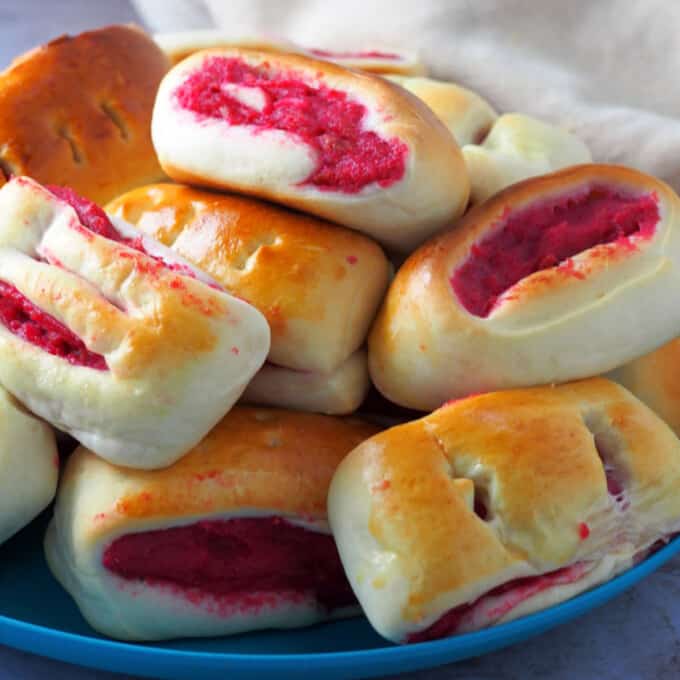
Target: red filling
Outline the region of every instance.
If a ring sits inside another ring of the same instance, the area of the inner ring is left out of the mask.
[[[51,185],[47,187],[51,193],[74,208],[82,225],[91,231],[110,240],[118,242],[151,258],[169,270],[175,271],[191,278],[196,278],[194,271],[186,265],[175,262],[167,262],[159,256],[153,255],[146,250],[141,236],[134,238],[125,238],[114,227],[104,210],[94,203],[78,195],[71,188]]]
[[[213,57],[204,61],[200,70],[192,74],[176,91],[177,102],[183,107],[203,117],[223,119],[236,126],[247,125],[261,130],[274,129],[288,132],[299,138],[316,152],[317,168],[300,184],[312,185],[321,190],[356,193],[375,181],[384,188],[401,179],[405,172],[406,146],[397,139],[385,140],[372,131],[362,130],[367,111],[365,106],[348,98],[347,93],[324,86],[311,86],[294,73],[285,74],[266,72],[267,64],[260,70],[236,58]],[[262,111],[250,107],[232,96],[221,86],[228,83],[259,89],[267,97]]]
[[[107,370],[107,365],[104,357],[88,350],[83,341],[59,321],[36,306],[15,287],[0,280],[0,322],[16,336],[39,347],[51,354],[63,358],[72,364],[100,370]]]
[[[0,322],[16,336],[39,347],[51,354],[66,359],[70,364],[101,370],[108,370],[104,356],[90,351],[81,339],[60,322],[36,306],[16,288],[10,284],[0,281]],[[80,223],[88,230],[113,241],[119,242],[152,258],[164,267],[188,276],[195,277],[193,271],[185,265],[177,263],[168,263],[146,251],[141,239],[127,239],[122,237],[112,224],[104,211],[94,203],[78,195],[70,187],[48,186],[50,193],[67,203],[76,211]]]
[[[484,599],[496,596],[507,595],[497,606],[487,611],[489,626],[500,618],[506,615],[524,601],[552,587],[569,584],[578,580],[584,575],[585,566],[582,562],[543,575],[523,578],[512,580],[493,589],[473,602],[461,605],[450,610],[425,630],[410,634],[407,639],[408,643],[426,641],[448,636],[457,632],[464,618],[480,605]]]
[[[222,521],[203,521],[187,526],[126,535],[115,540],[104,552],[103,563],[106,568],[125,579],[141,580],[150,585],[173,586],[185,593],[190,589],[198,589],[204,594],[228,601],[243,599],[250,605],[258,603],[249,596],[255,593],[265,594],[286,594],[292,597],[310,595],[329,610],[355,604],[355,598],[345,576],[333,537],[296,526],[279,517],[243,518]]]
[[[331,51],[315,48],[308,50],[311,55],[326,59],[373,59],[396,60],[401,60],[401,56],[395,53],[384,52],[376,50],[352,52],[353,51]]]
[[[75,210],[80,221],[83,225],[93,232],[108,239],[120,242],[124,240],[113,226],[103,209],[94,203],[78,195],[71,188],[52,185],[45,187],[56,197],[70,205]]]
[[[503,224],[489,236],[472,247],[470,256],[454,273],[450,282],[457,297],[467,311],[479,317],[487,317],[496,304],[498,297],[521,280],[535,272],[561,265],[565,270],[570,268],[572,256],[597,245],[615,243],[627,248],[634,247],[630,239],[634,236],[651,237],[659,220],[658,200],[655,194],[637,196],[625,195],[607,187],[595,186],[582,195],[561,197],[560,199],[543,202],[515,211],[503,219]]]

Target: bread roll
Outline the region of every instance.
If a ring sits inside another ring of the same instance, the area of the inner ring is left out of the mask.
[[[218,29],[199,29],[195,30],[159,33],[153,36],[156,42],[166,55],[173,66],[195,53],[205,49],[231,47],[253,49],[265,52],[284,52],[299,53],[302,48],[295,44],[282,38],[265,34],[246,36]]]
[[[245,403],[280,406],[291,409],[322,413],[330,415],[344,415],[352,413],[357,410],[368,393],[370,382],[367,365],[366,351],[360,350],[353,354],[337,368],[329,373],[324,373],[294,370],[266,363],[247,386],[242,398]]]
[[[159,90],[152,119],[152,137],[162,168],[176,181],[250,194],[292,206],[368,234],[387,247],[402,251],[411,249],[462,213],[468,200],[469,185],[460,151],[448,130],[420,100],[382,78],[352,71],[330,63],[301,56],[232,48],[202,51],[184,60],[166,75]]]
[[[122,195],[107,206],[109,214],[123,219],[201,268],[229,291],[258,308],[269,322],[272,336],[269,361],[289,369],[327,375],[337,371],[363,343],[387,287],[391,267],[381,249],[366,237],[310,217],[250,198],[214,193],[171,184],[155,184]]]
[[[55,187],[45,188],[27,178],[14,178],[0,190],[0,383],[29,409],[112,462],[146,469],[168,466],[198,442],[231,407],[265,359],[269,349],[269,328],[263,316],[253,307],[198,279],[203,276],[167,249],[141,237],[132,227],[110,222],[102,210],[68,190]]]
[[[54,432],[47,424],[26,412],[6,391],[0,388],[0,417],[2,425],[0,429],[0,545],[36,517],[53,499],[56,491],[59,468],[59,459]]]
[[[489,133],[481,144],[469,143],[462,149],[471,183],[471,203],[481,203],[507,186],[528,178],[541,175],[570,166],[592,162],[592,157],[588,148],[580,139],[565,129],[551,125],[522,114],[512,113],[501,116],[493,125]]]
[[[563,601],[623,572],[680,529],[680,442],[663,422],[624,389],[600,378],[559,386],[491,393],[453,402],[424,418],[386,431],[362,443],[340,464],[329,491],[329,519],[348,578],[370,622],[381,635],[396,642],[414,642],[470,631],[505,622]]]
[[[656,413],[680,436],[680,339],[675,338],[656,350],[637,358],[607,374],[609,378],[618,382],[629,390]]]
[[[348,68],[353,68],[375,73],[398,73],[415,76],[425,74],[426,68],[415,51],[391,48],[367,48],[351,51],[334,51],[317,48],[305,48],[279,37],[264,35],[240,36],[228,31],[212,29],[163,33],[154,36],[155,40],[168,57],[173,65],[186,58],[197,51],[209,48],[249,48],[269,52],[284,52],[305,55],[333,62]]]
[[[302,52],[312,57],[330,61],[344,67],[377,74],[397,74],[414,77],[427,75],[427,69],[417,51],[390,47],[384,48],[376,47],[359,50],[330,50],[318,48],[306,48]]]
[[[409,258],[396,275],[369,336],[369,368],[376,387],[392,402],[429,411],[451,398],[498,389],[554,383],[601,374],[652,350],[680,333],[680,309],[669,292],[680,287],[679,198],[665,183],[631,169],[602,165],[583,165],[516,184],[470,211],[454,228],[429,241]]]
[[[151,114],[157,88],[170,63],[152,39],[135,26],[111,26],[72,37],[63,36],[18,58],[0,76],[0,186],[12,176],[28,175],[40,182],[70,186],[78,193],[98,203],[103,203],[135,186],[159,180],[163,175],[152,146],[150,132]]]
[[[436,80],[430,78],[390,75],[388,79],[406,89],[423,101],[447,126],[460,146],[481,143],[487,135],[498,115],[488,102],[476,93],[455,83]]]
[[[236,407],[186,457],[167,469],[150,473],[112,466],[81,447],[67,463],[45,545],[49,566],[94,628],[107,635],[126,640],[156,640],[180,637],[227,635],[265,628],[291,628],[357,612],[356,602],[346,581],[327,522],[326,497],[330,479],[338,463],[348,451],[378,430],[360,421],[275,410]]]

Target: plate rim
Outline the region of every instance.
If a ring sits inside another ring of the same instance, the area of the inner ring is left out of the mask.
[[[372,666],[388,660],[392,664],[410,663],[406,670],[426,667],[417,663],[425,656],[430,667],[446,662],[447,657],[451,662],[493,651],[539,634],[588,612],[638,583],[680,552],[680,536],[676,536],[652,555],[608,581],[568,600],[509,622],[481,630],[431,641],[402,645],[387,642],[385,647],[330,652],[276,653],[252,653],[184,650],[82,635],[14,618],[0,614],[0,643],[42,656],[105,670],[120,670],[105,661],[113,653],[121,654],[121,662],[134,657],[146,665],[171,662],[190,663],[213,667],[218,663],[222,670],[230,663],[236,671],[281,670],[301,664],[313,664],[316,669],[328,666],[339,672],[365,664]],[[145,673],[149,668],[133,669],[125,665],[122,672]],[[65,643],[64,654],[55,653],[54,643]],[[78,651],[83,658],[74,661],[73,650]],[[383,674],[391,670],[382,664],[378,669]],[[10,639],[6,640],[6,632],[10,632]],[[103,653],[100,660],[97,652]]]

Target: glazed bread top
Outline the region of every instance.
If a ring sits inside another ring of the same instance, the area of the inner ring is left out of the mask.
[[[55,187],[48,189],[27,178],[15,178],[0,189],[0,382],[34,412],[116,462],[145,468],[166,466],[197,442],[228,410],[263,363],[269,348],[269,329],[263,316],[253,307],[223,292],[178,256],[120,222],[115,228],[97,206]]]
[[[426,69],[415,51],[391,48],[365,48],[358,50],[330,50],[318,48],[305,48],[279,37],[263,35],[240,36],[228,31],[216,29],[161,33],[153,37],[168,57],[173,65],[201,49],[233,47],[256,49],[260,51],[283,52],[305,55],[334,62],[349,68],[353,68],[375,73],[396,73],[408,75],[425,75]]]
[[[380,248],[366,237],[314,218],[250,198],[208,192],[174,184],[156,184],[134,190],[107,205],[108,212],[129,222],[146,234],[168,246],[206,272],[232,293],[254,305],[263,313],[271,328],[272,342],[269,358],[271,362],[294,369],[325,372],[333,371],[362,344],[387,287],[390,266]]]
[[[135,26],[112,26],[71,37],[61,37],[18,58],[0,76],[0,186],[11,176],[28,175],[43,183],[67,185],[95,202],[102,203],[131,188],[164,177],[151,142],[150,130],[151,116],[156,90],[169,65],[168,60],[152,39]]]
[[[326,496],[333,473],[344,456],[361,442],[377,432],[378,428],[353,418],[346,419],[274,409],[238,406],[233,408],[203,440],[175,464],[161,471],[149,472],[114,466],[81,447],[70,457],[62,477],[56,511],[57,521],[74,528],[70,533],[91,546],[122,534],[180,525],[215,516],[219,518],[273,515],[296,519],[327,532],[326,513]]]
[[[208,50],[192,55],[173,68],[162,81],[153,111],[152,136],[161,165],[173,180],[260,196],[362,231],[388,247],[407,251],[463,212],[467,201],[469,185],[461,153],[448,129],[421,100],[382,78],[346,69],[332,63],[301,56],[232,48]]]
[[[503,583],[583,562],[595,562],[613,554],[632,555],[680,528],[680,442],[658,417],[620,386],[600,378],[560,386],[490,393],[452,402],[422,419],[383,432],[363,443],[344,460],[334,477],[329,495],[329,519],[350,581],[374,626],[390,639],[402,640],[410,633],[427,628],[444,613],[460,605],[472,602]]]
[[[674,337],[680,329],[680,317],[668,295],[668,288],[679,284],[680,269],[679,199],[670,187],[658,180],[632,169],[603,165],[582,165],[516,184],[471,210],[455,227],[430,240],[410,257],[397,273],[369,337],[369,356],[373,381],[387,397],[412,408],[433,409],[448,399],[481,391],[558,382],[595,375],[616,367]]]
[[[498,117],[496,112],[489,103],[476,93],[455,83],[436,80],[431,78],[390,75],[388,79],[403,87],[422,100],[447,126],[460,146],[471,144],[480,144],[484,139]]]

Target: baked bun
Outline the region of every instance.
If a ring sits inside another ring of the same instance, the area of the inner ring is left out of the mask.
[[[241,399],[246,403],[278,406],[298,410],[322,413],[329,415],[344,415],[352,413],[357,410],[368,393],[370,382],[367,364],[367,353],[363,350],[358,350],[331,372],[325,373],[295,370],[267,363],[260,370],[248,385]]]
[[[661,345],[680,333],[680,308],[668,292],[680,287],[680,217],[678,196],[663,182],[632,169],[603,165],[582,165],[514,185],[469,212],[455,228],[429,241],[406,261],[395,277],[369,336],[369,367],[374,384],[391,401],[417,409],[432,410],[448,399],[486,391],[559,382],[596,375],[612,369]]]
[[[489,103],[476,93],[454,83],[421,77],[390,75],[388,79],[406,89],[423,101],[447,126],[460,146],[482,143],[498,116]]]
[[[392,48],[368,48],[352,51],[334,51],[317,48],[305,48],[279,37],[263,35],[239,36],[227,31],[216,29],[162,33],[155,35],[154,39],[166,54],[173,65],[186,58],[197,51],[209,48],[245,48],[268,52],[281,52],[299,54],[336,63],[348,68],[353,68],[375,73],[395,73],[415,76],[426,74],[426,69],[417,52]]]
[[[521,114],[512,113],[501,116],[494,124],[482,144],[469,144],[462,149],[471,183],[471,203],[481,203],[507,186],[530,177],[541,175],[573,165],[589,163],[593,160],[589,150],[581,140],[567,130]]]
[[[213,48],[235,47],[240,48],[252,49],[264,52],[284,52],[299,53],[303,50],[298,45],[279,37],[262,34],[245,36],[218,29],[200,29],[196,30],[159,33],[152,37],[163,51],[173,66],[198,51]]]
[[[600,378],[565,385],[486,394],[448,404],[425,418],[383,432],[361,444],[340,465],[329,489],[329,519],[348,578],[370,622],[381,635],[396,642],[421,641],[495,625],[556,604],[615,576],[644,557],[658,543],[680,530],[680,442],[663,422],[623,388]]]
[[[296,55],[267,53],[235,48],[203,51],[184,60],[166,75],[159,90],[152,119],[152,138],[163,169],[176,181],[251,194],[286,204],[366,233],[388,247],[408,251],[464,211],[470,190],[461,153],[449,131],[421,101],[385,79],[352,71],[333,64]]]
[[[606,376],[622,384],[656,413],[680,436],[680,339],[676,338],[654,351],[637,358],[611,372]]]
[[[151,473],[114,467],[81,447],[69,460],[60,486],[54,516],[45,541],[47,560],[55,576],[73,597],[91,626],[106,635],[128,640],[156,640],[183,637],[227,635],[265,628],[292,628],[359,611],[343,572],[327,522],[326,497],[333,471],[347,452],[378,430],[360,421],[284,411],[236,407],[188,455],[168,469]]]
[[[0,74],[0,186],[12,176],[28,175],[43,183],[66,185],[95,202],[103,203],[135,186],[159,180],[163,175],[151,143],[150,128],[152,108],[157,88],[170,63],[151,38],[134,26],[111,26],[72,37],[61,37],[16,59],[9,68]]]
[[[0,545],[36,517],[54,498],[58,480],[59,460],[54,432],[47,424],[26,412],[6,391],[0,388],[0,417],[2,421],[0,432]]]
[[[166,248],[156,244],[120,221],[114,226],[99,207],[59,187],[44,188],[28,178],[15,178],[0,189],[0,383],[29,409],[112,462],[142,468],[168,466],[198,442],[228,410],[264,361],[269,348],[269,328],[257,309],[196,278],[200,274]]]
[[[376,74],[400,74],[406,76],[425,76],[428,72],[417,51],[390,47],[386,48],[376,47],[359,50],[330,50],[318,48],[305,48],[302,52],[314,58],[330,61],[344,67]]]
[[[272,336],[269,361],[286,368],[326,374],[336,371],[363,343],[387,287],[390,273],[389,263],[380,248],[368,238],[317,219],[249,198],[197,190],[182,185],[158,184],[136,189],[107,205],[108,212],[127,221],[205,271],[229,291],[252,304],[262,312],[270,325]]]

